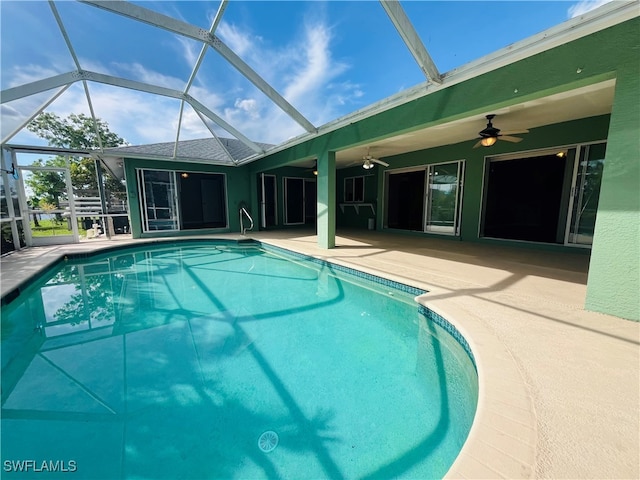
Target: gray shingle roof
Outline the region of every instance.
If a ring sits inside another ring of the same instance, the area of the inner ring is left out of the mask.
[[[220,138],[219,142],[214,137],[205,139],[187,140],[178,142],[177,154],[175,159],[187,161],[191,160],[216,164],[231,165],[252,156],[256,153],[241,141],[233,138]],[[105,150],[104,155],[123,158],[128,157],[156,159],[174,159],[175,142],[119,147]],[[261,143],[256,144],[265,150],[273,147],[273,145]]]

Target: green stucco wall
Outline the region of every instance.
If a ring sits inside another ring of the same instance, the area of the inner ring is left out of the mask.
[[[618,70],[615,96],[608,139],[589,274],[586,303],[587,309],[608,313],[627,319],[640,320],[640,93],[640,52],[637,62],[620,66]]]

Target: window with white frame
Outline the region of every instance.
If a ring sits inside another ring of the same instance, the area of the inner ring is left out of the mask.
[[[365,176],[358,176],[356,177],[346,177],[344,180],[344,202],[349,203],[355,203],[364,201],[364,194]]]

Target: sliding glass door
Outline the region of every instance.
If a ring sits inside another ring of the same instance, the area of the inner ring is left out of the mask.
[[[224,174],[199,173],[195,172],[182,172],[176,176],[178,182],[179,200],[180,224],[182,230],[213,228],[227,228],[227,223],[225,178]]]
[[[481,233],[484,237],[545,243],[562,243],[564,231],[563,211],[567,212],[568,196],[563,193],[569,187],[570,171],[566,155],[559,156],[555,151],[530,153],[520,156],[507,156],[488,159],[485,171],[483,226]]]
[[[397,229],[454,235],[460,235],[460,217],[462,201],[462,189],[464,169],[464,161],[451,162],[432,164],[421,168],[387,172],[385,182],[385,227],[392,229]]]
[[[185,172],[137,169],[143,232],[149,232],[158,231],[187,230],[228,228],[226,185],[226,176],[220,173]]]
[[[579,245],[591,245],[593,240],[604,162],[606,143],[582,146],[577,157],[572,192],[572,204],[567,236],[567,243]]]
[[[592,246],[605,157],[606,143],[602,142],[536,152],[525,155],[512,154],[488,159],[486,164],[480,236],[502,239],[581,246]]]
[[[388,228],[414,231],[419,231],[423,229],[424,220],[425,190],[425,171],[423,167],[417,170],[394,172],[388,172],[386,179],[387,194],[386,197],[386,225]]]
[[[427,187],[425,225],[424,231],[453,234],[459,234],[458,230],[460,211],[460,205],[463,165],[463,161],[457,162],[429,165],[427,169]]]

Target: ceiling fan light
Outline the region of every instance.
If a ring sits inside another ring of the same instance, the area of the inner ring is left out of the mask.
[[[369,159],[366,159],[363,164],[363,168],[367,170],[371,169],[375,166],[374,165]]]
[[[481,144],[482,146],[489,147],[495,144],[497,140],[497,137],[493,136],[488,136],[490,137],[483,137],[481,140]]]

